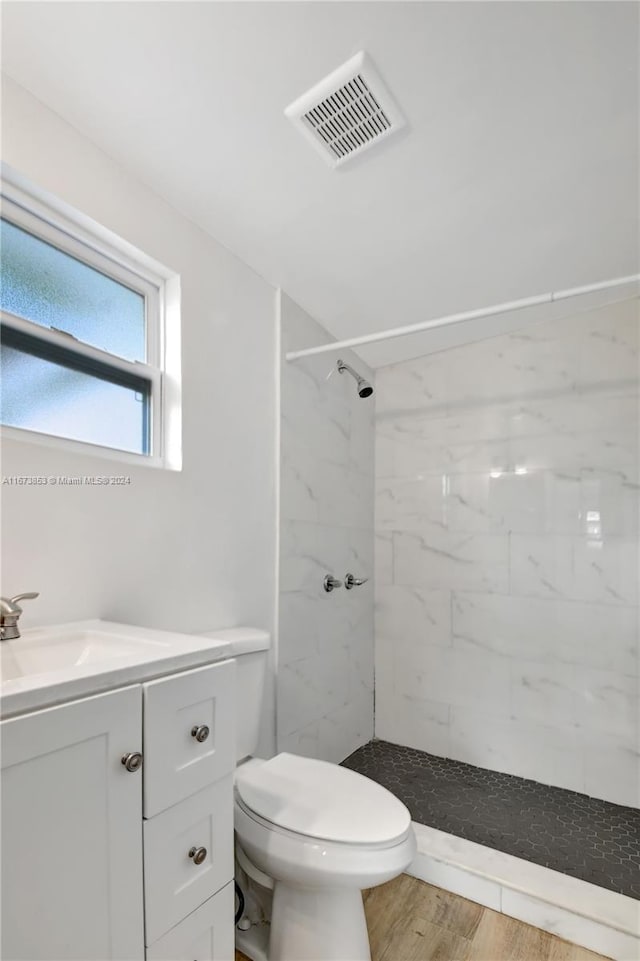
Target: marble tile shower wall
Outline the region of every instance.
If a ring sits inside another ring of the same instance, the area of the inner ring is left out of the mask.
[[[280,585],[277,696],[277,749],[337,762],[373,737],[373,666],[374,652],[373,608],[374,400],[359,399],[353,379],[336,371],[337,358],[334,354],[281,364],[281,458]],[[329,333],[283,294],[281,311],[283,352],[330,341]],[[344,587],[329,594],[323,590],[323,579],[328,572],[342,580],[347,572],[371,578],[364,586],[347,592]],[[346,351],[343,357],[373,382],[373,374],[361,361]]]
[[[376,735],[385,740],[629,805],[639,805],[638,683],[638,301],[632,301],[378,370],[376,387]]]

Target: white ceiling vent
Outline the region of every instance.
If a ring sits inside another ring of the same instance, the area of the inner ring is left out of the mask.
[[[340,166],[397,131],[405,124],[405,120],[367,55],[361,51],[285,109],[285,114],[322,155],[332,167]]]

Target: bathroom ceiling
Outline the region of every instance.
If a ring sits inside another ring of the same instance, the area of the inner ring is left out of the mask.
[[[56,3],[3,3],[2,69],[271,281],[280,285],[339,339],[631,273],[638,270],[638,6],[634,3],[447,3],[392,2],[260,3]],[[284,116],[284,107],[363,48],[368,52],[407,119],[407,128],[341,169],[330,169]],[[362,356],[376,367],[522,323],[523,314],[362,348]]]

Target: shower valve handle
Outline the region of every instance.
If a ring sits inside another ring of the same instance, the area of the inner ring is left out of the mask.
[[[367,582],[368,578],[356,578],[352,573],[347,573],[345,579],[345,589],[350,590],[354,587],[358,587],[362,585]]]
[[[338,579],[329,574],[327,574],[324,579],[323,584],[324,590],[327,592],[332,592],[335,588],[339,588],[342,586],[342,582]]]

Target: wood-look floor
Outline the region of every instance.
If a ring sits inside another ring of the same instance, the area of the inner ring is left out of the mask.
[[[402,875],[393,881],[365,892],[364,899],[373,961],[604,961],[601,956],[533,927],[406,875]],[[236,961],[247,961],[242,954],[236,953]]]

